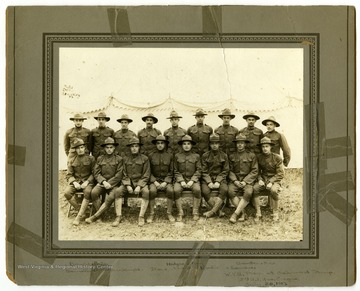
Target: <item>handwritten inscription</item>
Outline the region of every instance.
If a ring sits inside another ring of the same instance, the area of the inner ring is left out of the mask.
[[[76,99],[80,98],[80,94],[74,92],[74,90],[73,86],[69,85],[64,85],[64,87],[62,89],[62,95],[72,99],[76,98]]]

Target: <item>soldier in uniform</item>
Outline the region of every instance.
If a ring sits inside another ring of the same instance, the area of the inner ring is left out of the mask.
[[[142,146],[138,138],[134,137],[130,141],[127,146],[130,147],[131,155],[124,158],[124,173],[122,181],[122,184],[119,189],[120,199],[129,193],[133,193],[138,196],[141,192],[142,198],[141,207],[139,216],[138,225],[142,227],[145,223],[145,218],[144,218],[149,202],[149,191],[148,184],[150,177],[150,165],[149,160],[147,156],[140,153],[140,146]]]
[[[272,148],[275,144],[269,138],[265,137],[260,141],[259,145],[262,149],[262,153],[257,156],[258,160],[259,168],[258,182],[255,183],[254,188],[254,198],[256,211],[256,215],[259,219],[261,217],[260,202],[259,196],[260,192],[264,191],[269,193],[272,200],[273,218],[274,222],[279,220],[278,207],[279,191],[280,193],[281,186],[280,184],[285,175],[283,163],[281,157],[277,154],[272,152]]]
[[[228,190],[227,180],[226,180],[229,173],[229,165],[228,156],[224,152],[219,150],[220,144],[220,137],[216,134],[212,134],[210,137],[210,144],[211,150],[203,154],[201,158],[202,163],[202,184],[201,182],[202,195],[207,203],[213,208],[209,211],[202,214],[206,217],[212,217],[218,212],[224,201],[227,196]],[[210,195],[212,190],[219,190],[219,197],[211,197]]]
[[[213,129],[209,126],[205,124],[204,123],[205,115],[207,115],[203,109],[197,109],[196,113],[195,114],[196,124],[188,128],[187,133],[189,135],[193,138],[191,139],[196,142],[196,144],[193,148],[193,151],[197,153],[201,156],[206,152],[209,150],[209,140],[210,136],[213,132]]]
[[[270,116],[269,118],[262,121],[262,124],[266,126],[267,128],[267,132],[263,135],[268,138],[275,144],[271,147],[271,151],[277,154],[280,154],[280,149],[282,150],[283,154],[283,164],[287,167],[290,161],[291,156],[291,152],[288,144],[286,139],[284,135],[280,133],[275,130],[275,127],[279,127],[280,125],[273,116]]]
[[[245,144],[249,142],[243,134],[239,134],[234,141],[237,147],[237,151],[229,156],[230,166],[229,178],[230,182],[229,187],[229,197],[232,202],[236,207],[235,211],[230,218],[230,222],[235,223],[250,201],[251,201],[253,193],[253,186],[256,179],[258,175],[258,164],[257,159],[254,153],[246,151]],[[243,193],[241,201],[237,195],[239,193]]]
[[[114,131],[114,130],[106,126],[106,121],[107,123],[110,119],[104,112],[100,112],[97,117],[93,117],[98,121],[99,126],[91,130],[90,141],[90,150],[92,154],[95,158],[96,159],[101,155],[105,154],[104,148],[101,146],[108,137],[113,137]]]
[[[147,222],[150,223],[153,221],[154,212],[155,198],[159,190],[165,191],[167,198],[167,215],[170,222],[175,222],[175,219],[172,215],[172,209],[174,201],[174,192],[172,183],[173,181],[173,155],[166,151],[166,147],[169,142],[164,136],[160,135],[151,142],[156,145],[157,149],[156,151],[149,155],[150,167],[151,168],[150,185],[149,189],[150,193],[150,198],[149,203],[150,213]]]
[[[153,124],[157,124],[158,120],[152,113],[149,113],[149,114],[141,118],[146,123],[146,127],[139,131],[138,133],[138,137],[140,141],[143,145],[141,148],[141,152],[146,155],[148,155],[152,152],[156,150],[156,146],[151,142],[159,135],[161,135],[161,131],[153,127]]]
[[[201,200],[201,190],[199,180],[201,176],[201,163],[199,154],[191,152],[192,146],[196,144],[189,135],[185,135],[179,143],[182,147],[183,151],[175,155],[174,162],[174,174],[176,181],[174,185],[174,192],[176,205],[178,209],[178,214],[177,221],[182,221],[183,214],[182,206],[181,195],[184,189],[191,189],[194,196],[193,201],[193,220],[199,220],[199,208]]]
[[[89,129],[82,127],[83,123],[83,121],[87,119],[80,114],[78,113],[69,119],[73,121],[75,126],[67,131],[64,137],[64,144],[65,152],[68,157],[68,159],[75,156],[76,154],[75,149],[71,147],[72,142],[73,144],[74,139],[79,138],[83,140],[85,144],[89,145],[90,141],[90,137],[91,133]],[[89,151],[87,147],[86,146],[85,153],[89,155]]]
[[[230,125],[230,121],[235,118],[235,115],[231,114],[231,113],[230,109],[224,109],[222,113],[223,114],[218,115],[223,121],[223,125],[220,126],[214,131],[219,135],[220,139],[220,146],[221,148],[228,156],[236,151],[236,147],[234,143],[233,142],[238,133],[238,129]]]
[[[115,153],[115,148],[118,144],[110,137],[108,137],[101,146],[105,149],[105,154],[98,157],[94,169],[94,176],[98,184],[93,189],[91,193],[93,204],[97,212],[86,220],[87,223],[91,223],[98,219],[108,209],[115,200],[115,204],[116,218],[112,225],[113,227],[118,226],[121,221],[122,202],[122,198],[116,198],[116,192],[119,191],[119,186],[123,176],[123,159]],[[107,193],[107,195],[104,202],[100,207],[101,201],[101,196]]]
[[[186,130],[178,126],[181,116],[179,116],[177,112],[173,110],[170,114],[170,115],[171,116],[166,118],[170,120],[172,127],[164,131],[164,135],[168,141],[169,142],[168,147],[169,152],[170,152],[175,155],[177,153],[181,151],[181,146],[177,142],[181,141],[182,137],[186,135]]]
[[[130,155],[130,150],[128,146],[127,148],[127,145],[132,138],[137,136],[136,135],[133,131],[132,131],[128,129],[129,124],[134,121],[127,116],[129,115],[123,114],[120,119],[116,119],[121,125],[121,129],[115,132],[114,137],[115,140],[118,145],[116,148],[116,152],[124,158],[125,156]]]
[[[83,140],[78,138],[74,138],[72,142],[72,146],[71,148],[75,151],[75,155],[68,159],[67,173],[66,177],[67,179],[68,185],[65,190],[65,194],[64,195],[69,203],[78,211],[77,217],[75,219],[73,223],[74,225],[78,225],[83,218],[88,205],[91,198],[91,192],[94,185],[93,166],[94,168],[95,161],[94,157],[86,154],[86,148],[85,144]],[[74,196],[74,194],[78,191],[83,190],[84,197],[80,208]]]
[[[243,119],[245,119],[248,125],[248,126],[240,130],[239,133],[240,133],[244,134],[249,142],[248,142],[246,146],[247,150],[256,154],[260,154],[260,148],[259,150],[258,144],[263,136],[263,131],[255,126],[256,121],[260,119],[260,117],[251,112],[243,116]]]

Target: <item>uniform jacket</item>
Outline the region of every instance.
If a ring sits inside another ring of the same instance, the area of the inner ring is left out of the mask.
[[[66,177],[69,184],[71,184],[75,181],[81,183],[86,181],[87,179],[90,183],[94,183],[93,169],[95,164],[95,157],[91,156],[85,154],[80,156],[76,155],[68,160]]]
[[[239,132],[238,129],[232,126],[224,127],[222,124],[221,126],[214,130],[219,135],[220,139],[220,147],[222,151],[229,155],[234,152],[236,151],[236,144],[232,141],[234,141],[236,136]]]
[[[67,156],[69,153],[70,152],[75,152],[75,149],[71,149],[71,145],[73,141],[75,138],[79,138],[83,140],[86,143],[90,143],[90,139],[91,133],[89,129],[83,127],[79,128],[74,127],[66,131],[64,138],[64,146],[66,154]],[[86,152],[89,153],[88,148]]]
[[[100,146],[102,145],[107,137],[113,137],[114,131],[114,130],[108,127],[104,127],[102,128],[98,127],[91,130],[90,141],[90,145],[89,147],[90,151],[95,158],[99,157],[100,155],[105,154],[104,148]]]
[[[243,181],[251,185],[254,183],[257,178],[259,172],[258,166],[258,162],[255,154],[245,150],[241,153],[237,152],[229,156],[230,168],[229,177],[230,181],[234,182],[238,180],[239,182]]]
[[[181,147],[178,143],[182,138],[182,137],[186,135],[186,130],[180,127],[174,128],[172,127],[166,130],[165,129],[164,135],[169,142],[168,147],[170,152],[175,153],[176,153],[180,152],[182,148]]]
[[[209,146],[209,138],[212,133],[213,133],[213,129],[209,126],[205,124],[201,125],[196,124],[188,128],[187,134],[191,136],[193,141],[197,142],[195,143],[197,144],[192,147],[193,151],[201,155],[208,151],[210,149]]]
[[[135,156],[131,155],[124,157],[124,170],[122,182],[124,186],[139,186],[143,188],[148,184],[150,177],[150,165],[148,157],[142,154],[139,154]]]
[[[153,183],[156,181],[161,182],[172,183],[173,179],[173,156],[171,153],[164,151],[156,151],[149,155],[150,166],[151,170],[150,182]]]
[[[174,160],[174,175],[177,183],[178,181],[179,183],[183,181],[187,182],[191,180],[195,182],[198,182],[200,177],[201,177],[201,168],[200,155],[195,153],[191,151],[187,152],[181,152],[176,154]]]
[[[262,130],[256,127],[250,128],[251,127],[246,127],[242,129],[238,132],[244,134],[249,142],[246,147],[248,151],[255,153],[255,154],[259,154],[261,151],[259,146],[257,146],[260,142],[260,140],[264,137],[263,132]]]
[[[118,186],[121,181],[123,177],[123,159],[118,155],[113,153],[112,155],[101,155],[97,160],[94,169],[94,176],[96,180],[101,185],[103,181],[107,181],[112,187]]]
[[[140,141],[143,145],[141,148],[141,152],[145,154],[149,154],[154,151],[156,150],[156,145],[152,144],[152,140],[157,139],[155,138],[159,135],[161,135],[161,131],[155,128],[153,128],[149,130],[146,127],[138,132],[138,137]]]
[[[280,155],[271,152],[268,156],[262,153],[257,156],[259,165],[259,175],[258,180],[262,180],[266,183],[272,183],[276,182],[279,183],[284,177],[284,169],[282,159]]]
[[[277,153],[275,154],[280,154],[280,148],[282,149],[283,153],[284,160],[283,162],[286,167],[290,163],[291,153],[290,148],[284,135],[274,130],[275,131],[269,132],[267,132],[263,135],[271,139],[271,141],[275,144],[272,148],[272,152]]]
[[[226,179],[229,173],[229,165],[228,156],[224,152],[220,151],[215,152],[213,151],[205,152],[201,158],[202,164],[202,178],[206,183],[217,182],[221,183],[222,181]]]
[[[131,138],[136,137],[136,134],[132,131],[128,129],[123,131],[122,128],[114,133],[114,138],[115,142],[119,144],[116,148],[116,150],[115,151],[120,155],[124,157],[126,155],[130,155],[130,148],[126,146],[129,142]]]

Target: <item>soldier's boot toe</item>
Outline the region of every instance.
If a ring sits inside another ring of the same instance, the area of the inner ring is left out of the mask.
[[[204,217],[209,218],[214,216],[214,214],[211,210],[209,211],[208,211],[204,213],[203,214]]]
[[[116,216],[115,220],[114,221],[111,225],[112,227],[116,227],[121,223],[122,217],[120,216]]]
[[[200,216],[199,218],[199,214],[193,214],[193,220],[195,221],[199,220]]]
[[[273,220],[274,222],[278,222],[279,220],[279,215],[276,211],[274,214],[273,212]]]
[[[142,227],[143,226],[145,225],[145,221],[144,217],[140,217],[139,216],[138,225]]]
[[[175,218],[170,214],[167,215],[167,216],[170,222],[175,222]]]
[[[229,221],[232,223],[236,223],[237,221],[237,217],[238,217],[236,213],[233,213],[230,218]]]
[[[153,223],[154,219],[154,215],[152,214],[151,213],[147,219],[147,223]]]
[[[218,214],[219,218],[221,218],[225,216],[225,212],[221,210],[219,210]]]
[[[243,212],[241,212],[240,216],[238,220],[238,221],[242,222],[245,221],[245,213]]]
[[[78,215],[73,222],[72,224],[76,226],[78,226],[80,223],[80,219],[81,219]]]
[[[85,219],[85,222],[88,224],[90,224],[96,221],[97,219],[97,217],[93,215],[93,216],[88,217],[90,218]]]
[[[182,222],[183,218],[183,215],[179,214],[176,219],[177,222]]]

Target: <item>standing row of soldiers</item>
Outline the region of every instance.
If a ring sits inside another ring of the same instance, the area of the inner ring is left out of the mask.
[[[223,119],[223,125],[215,130],[216,134],[212,134],[212,129],[203,123],[206,113],[200,109],[195,113],[197,124],[189,128],[187,132],[178,126],[181,117],[175,111],[171,112],[170,119],[172,127],[164,132],[165,137],[152,125],[158,121],[151,113],[144,117],[147,127],[139,132],[138,138],[128,129],[128,125],[132,120],[125,116],[118,120],[122,125],[122,129],[115,133],[104,124],[110,119],[103,113],[98,114],[99,127],[88,133],[89,139],[85,139],[85,129],[81,126],[84,118],[77,114],[73,118],[76,127],[68,131],[65,137],[65,149],[69,156],[67,177],[69,183],[64,195],[74,207],[79,208],[73,195],[82,188],[84,192],[84,199],[74,224],[78,226],[91,199],[97,212],[86,220],[87,224],[95,221],[115,201],[116,218],[112,226],[120,225],[122,200],[129,193],[142,194],[142,203],[139,216],[139,225],[145,225],[145,212],[150,204],[150,212],[147,222],[153,222],[155,198],[159,189],[165,191],[168,199],[167,211],[170,222],[175,220],[171,213],[174,200],[178,210],[177,220],[181,222],[183,215],[181,194],[184,189],[190,189],[194,195],[193,219],[198,221],[201,195],[212,208],[203,214],[208,218],[217,213],[227,196],[237,208],[229,220],[235,223],[254,195],[254,203],[256,210],[256,220],[261,217],[260,205],[258,195],[261,190],[269,190],[273,199],[274,220],[278,220],[277,203],[280,182],[284,175],[283,164],[280,156],[270,151],[278,151],[283,147],[284,163],[290,161],[290,151],[282,134],[268,130],[272,135],[281,137],[276,139],[277,143],[262,134],[261,130],[254,127],[254,122],[260,118],[252,113],[244,115],[249,125],[240,132],[229,123],[235,116],[226,108],[219,117]],[[280,126],[273,117],[263,121],[268,128]],[[211,190],[218,190],[219,197],[210,197]],[[100,197],[107,192],[105,201],[101,206]],[[243,199],[239,199],[238,194],[243,194]],[[81,132],[77,137],[75,132]],[[71,145],[69,149],[68,140]]]

